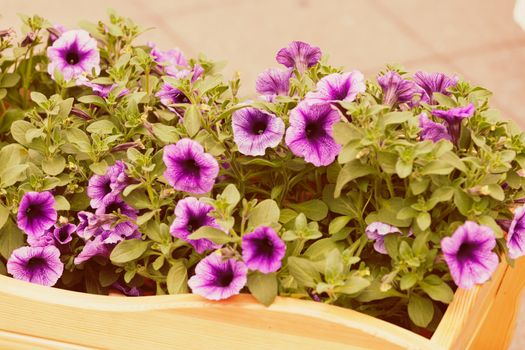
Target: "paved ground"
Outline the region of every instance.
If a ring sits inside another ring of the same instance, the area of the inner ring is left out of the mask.
[[[220,1],[206,0],[120,0],[58,1],[0,0],[1,14],[0,27],[18,26],[16,13],[37,14],[72,28],[81,18],[93,21],[105,17],[105,8],[110,7],[146,26],[157,28],[145,34],[143,40],[154,40],[166,49],[178,45],[189,57],[202,52],[214,59],[229,60],[227,73],[231,74],[235,68],[240,71],[244,82],[243,93],[253,92],[256,75],[266,67],[275,66],[274,53],[293,39],[300,39],[319,46],[334,64],[359,69],[371,78],[387,63],[400,63],[410,70],[436,70],[459,74],[467,79],[485,86],[494,92],[493,104],[507,116],[525,128],[525,113],[522,108],[525,98],[525,34],[512,20],[513,0],[327,0],[322,1],[306,0],[224,0]],[[521,317],[511,350],[525,349],[525,302],[521,308]]]

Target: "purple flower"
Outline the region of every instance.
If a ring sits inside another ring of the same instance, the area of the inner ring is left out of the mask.
[[[164,175],[170,185],[179,191],[183,191],[194,194],[203,194],[212,190],[214,183],[219,171],[219,166],[217,161],[212,155],[205,153],[203,147],[197,142],[187,138],[179,140],[176,144],[164,146],[163,160],[167,168]]]
[[[89,223],[90,226],[100,228],[104,231],[101,234],[105,243],[117,243],[123,240],[137,237],[138,227],[134,221],[137,219],[138,211],[120,199],[117,198],[103,205],[96,209],[95,215]]]
[[[107,244],[103,242],[103,237],[99,236],[94,239],[86,241],[86,243],[82,250],[79,254],[74,260],[74,264],[77,265],[89,260],[94,257],[97,256],[105,257],[106,258],[110,256],[111,251],[114,244]]]
[[[124,162],[118,160],[114,165],[109,167],[104,175],[93,175],[89,180],[87,190],[87,195],[91,199],[90,203],[92,208],[97,208],[105,204],[115,200],[129,183],[129,179],[126,173],[127,168]]]
[[[160,98],[161,103],[167,107],[172,111],[176,111],[171,105],[175,104],[190,103],[189,99],[186,96],[182,91],[178,89],[167,83],[164,83],[159,91],[154,95]]]
[[[300,157],[304,157],[305,161],[309,162],[317,166],[325,166],[331,164],[339,153],[341,146],[334,141],[332,127],[340,118],[339,113],[328,104],[310,104],[303,101],[290,112],[290,126],[286,132],[285,142],[295,155]]]
[[[317,103],[330,102],[347,101],[349,102],[354,101],[358,93],[362,93],[365,91],[366,87],[363,74],[361,72],[354,70],[355,71],[340,74],[338,73],[334,73],[324,77],[316,85],[316,91],[309,92],[306,96],[306,100]]]
[[[471,221],[467,221],[455,231],[452,236],[443,238],[441,242],[441,246],[445,260],[448,265],[452,277],[457,286],[467,289],[472,287],[476,284],[480,284],[486,282],[497,268],[499,262],[498,255],[492,251],[496,245],[496,241],[494,233],[491,228],[476,223]]]
[[[178,201],[175,210],[175,219],[171,226],[170,231],[171,235],[187,242],[192,245],[195,250],[200,254],[204,253],[205,251],[219,248],[220,246],[207,239],[189,239],[188,236],[190,235],[201,227],[208,226],[221,229],[213,217],[208,214],[214,209],[211,205],[200,201],[196,198],[192,197],[188,197]]]
[[[285,254],[286,249],[286,245],[272,227],[262,226],[247,234],[242,237],[242,257],[248,268],[252,270],[257,270],[263,273],[269,273],[277,271],[281,266],[281,261]]]
[[[421,140],[430,140],[436,142],[442,139],[452,141],[452,139],[448,132],[446,126],[442,124],[434,122],[430,120],[425,112],[422,112],[419,117],[419,126],[421,129],[420,134]]]
[[[318,63],[321,57],[321,50],[317,47],[313,47],[308,44],[304,42],[298,41],[294,41],[289,44],[289,46],[279,50],[276,56],[276,61],[282,64],[287,67],[292,68],[296,68],[300,72],[304,72],[308,68],[313,66]]]
[[[39,236],[56,223],[57,217],[57,212],[55,208],[55,200],[53,196],[48,190],[44,192],[26,192],[20,202],[17,217],[17,223],[19,228],[29,235]]]
[[[509,228],[508,233],[506,237],[507,246],[509,251],[509,256],[513,259],[515,259],[524,255],[525,255],[525,205],[516,209],[514,216]]]
[[[289,91],[289,82],[291,77],[293,73],[292,69],[283,70],[271,68],[264,71],[258,75],[256,82],[256,92],[271,99],[272,99],[277,95],[288,95]]]
[[[59,247],[64,246],[72,240],[72,235],[76,230],[77,226],[72,224],[69,223],[61,225],[56,224],[50,228],[39,235],[28,235],[27,242],[30,246],[35,247],[40,247],[52,245]]]
[[[418,88],[414,82],[403,78],[398,72],[393,71],[389,71],[381,76],[377,76],[377,80],[382,89],[383,93],[383,104],[392,105],[399,103],[404,103],[411,102],[414,96],[414,94],[418,92]]]
[[[76,225],[68,223],[67,223],[60,226],[55,226],[55,227],[52,233],[55,243],[58,246],[67,244],[72,241],[72,235],[76,230]]]
[[[166,51],[159,50],[155,44],[149,42],[149,45],[152,49],[150,53],[154,58],[155,62],[157,62],[167,75],[176,76],[180,69],[178,68],[188,66],[188,63],[183,54],[178,48]]]
[[[393,234],[401,234],[401,231],[397,228],[393,226],[380,222],[373,222],[365,228],[365,232],[369,240],[374,240],[374,249],[378,252],[382,254],[388,254],[388,253],[385,247],[384,239],[386,235]]]
[[[63,273],[64,265],[60,259],[60,252],[55,246],[47,246],[45,247],[22,247],[13,251],[7,262],[7,271],[16,279],[47,286],[54,286]]]
[[[47,48],[47,55],[50,61],[48,67],[48,72],[54,80],[54,71],[59,70],[62,74],[65,80],[68,81],[78,77],[85,73],[90,74],[93,70],[97,76],[100,72],[100,56],[96,40],[89,35],[89,33],[83,30],[71,30],[64,33],[54,42],[52,46]]]
[[[85,86],[91,88],[94,93],[100,97],[107,98],[114,89],[118,87],[118,84],[104,85],[96,83],[91,82],[85,76],[81,76],[76,80],[77,85]],[[120,90],[120,91],[116,97],[119,98],[128,94],[129,90],[125,88]]]
[[[448,88],[456,85],[458,81],[458,77],[454,76],[450,77],[442,73],[431,73],[419,71],[414,74],[414,80],[417,85],[421,88],[422,92],[421,100],[430,104],[434,104],[433,93],[440,93],[446,95],[451,95],[447,90]]]
[[[226,299],[234,295],[237,295],[247,282],[247,268],[245,264],[232,258],[224,260],[219,254],[213,253],[197,263],[195,270],[195,275],[189,279],[188,284],[194,294],[197,294],[205,298],[212,300],[217,300]]]
[[[51,43],[57,40],[61,35],[67,31],[67,30],[63,25],[59,24],[55,24],[51,27],[47,28],[47,30],[49,33],[49,38],[51,42]]]
[[[240,153],[253,156],[265,154],[266,148],[273,148],[278,146],[281,141],[284,134],[285,126],[283,120],[274,115],[255,108],[244,108],[235,112],[232,117],[232,126],[235,142],[238,147]]]
[[[461,129],[461,123],[463,119],[471,117],[475,113],[475,107],[471,102],[468,106],[452,108],[447,110],[443,110],[435,109],[431,111],[433,115],[442,119],[445,120],[448,132],[452,139],[455,144],[459,140]]]

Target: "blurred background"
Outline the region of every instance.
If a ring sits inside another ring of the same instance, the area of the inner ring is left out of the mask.
[[[277,50],[293,40],[306,41],[321,48],[323,54],[329,56],[331,64],[362,71],[368,79],[374,79],[377,73],[387,63],[400,63],[409,71],[424,70],[454,73],[469,81],[484,86],[495,93],[491,103],[501,110],[504,117],[512,119],[525,129],[525,4],[525,0],[505,0],[287,0],[117,0],[61,1],[0,0],[0,29],[11,27],[18,30],[21,25],[17,13],[42,15],[53,23],[59,23],[68,28],[74,28],[80,20],[95,21],[106,18],[106,8],[112,8],[146,28],[153,28],[141,37],[141,42],[154,41],[163,49],[178,47],[189,57],[204,53],[211,59],[229,61],[225,73],[228,77],[236,71],[240,72],[243,84],[242,93],[246,95],[254,94],[256,74],[269,67],[278,65],[273,59]],[[517,328],[511,350],[525,349],[525,299],[522,304]],[[518,25],[520,17],[523,28]]]

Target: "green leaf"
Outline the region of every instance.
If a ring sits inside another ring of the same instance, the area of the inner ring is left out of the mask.
[[[172,126],[167,125],[160,123],[153,123],[152,126],[153,133],[154,133],[156,137],[164,143],[168,144],[172,143],[176,143],[179,139],[179,135],[176,128]]]
[[[279,207],[275,201],[270,199],[266,199],[259,203],[249,212],[247,230],[249,232],[256,228],[260,226],[269,226],[272,224],[278,223],[280,216],[280,212]]]
[[[0,253],[6,260],[11,256],[12,251],[24,245],[25,241],[24,233],[17,227],[11,219],[8,219],[5,225],[0,231]]]
[[[169,270],[167,275],[166,280],[167,287],[169,294],[180,294],[187,293],[187,269],[184,263],[180,260],[175,260],[177,261],[172,262],[172,265]]]
[[[362,164],[359,160],[355,160],[344,165],[339,174],[337,178],[334,194],[335,198],[339,197],[344,186],[349,182],[355,179],[374,173],[375,169],[371,166],[367,164]]]
[[[279,222],[285,224],[293,220],[297,217],[298,214],[294,210],[286,208],[285,208],[280,211],[280,215]]]
[[[10,214],[10,210],[2,204],[0,204],[0,229],[5,225],[8,219]]]
[[[423,291],[427,294],[434,300],[442,302],[448,304],[453,301],[454,293],[450,286],[444,282],[441,278],[435,275],[428,275],[424,280],[419,282],[419,285]]]
[[[221,195],[221,197],[225,199],[232,208],[236,206],[239,202],[241,198],[240,194],[235,185],[233,184],[228,184],[230,185],[226,186]]]
[[[64,168],[65,168],[66,162],[65,158],[61,156],[54,156],[53,158],[47,159],[42,160],[42,168],[46,174],[53,176],[55,176],[63,172]]]
[[[407,290],[411,288],[417,283],[418,279],[417,274],[415,273],[408,273],[404,275],[403,275],[400,280],[400,289],[403,290]]]
[[[297,204],[290,204],[290,207],[298,212],[304,213],[307,218],[311,220],[317,221],[321,221],[327,216],[328,212],[328,207],[324,202],[320,200],[315,199],[309,201]]]
[[[202,226],[190,235],[189,234],[188,238],[193,240],[205,238],[219,245],[227,243],[231,241],[232,237],[228,235],[223,231],[219,229],[209,226]]]
[[[431,321],[433,317],[434,313],[434,309],[433,304],[431,300],[427,298],[419,296],[416,294],[411,294],[408,305],[408,313],[410,318],[414,324],[420,327],[426,327]]]
[[[34,126],[30,123],[24,120],[17,120],[12,123],[11,128],[11,134],[15,140],[16,141],[20,144],[26,146],[29,144],[26,139],[26,135],[27,131],[34,128]]]
[[[90,140],[86,133],[83,131],[77,128],[71,128],[66,131],[66,136],[68,141],[73,144],[76,145],[79,151],[85,153],[89,153],[91,150],[91,145]]]
[[[278,293],[278,284],[277,279],[275,273],[263,274],[259,272],[255,272],[248,275],[247,285],[250,292],[259,302],[266,306],[271,305],[275,299]]]
[[[117,128],[114,123],[108,120],[98,120],[89,124],[86,129],[89,133],[96,134],[104,135],[113,133],[113,130],[116,130]]]
[[[149,242],[136,239],[122,241],[114,248],[110,256],[111,261],[116,264],[124,264],[131,261],[135,260],[141,257],[145,253],[149,246]]]
[[[499,201],[503,201],[505,198],[505,194],[503,190],[500,185],[496,184],[490,184],[486,187],[488,187],[488,194],[493,198]]]
[[[396,172],[400,178],[405,178],[409,176],[412,172],[413,167],[413,163],[412,161],[408,162],[404,161],[400,158],[396,163]]]
[[[8,88],[13,87],[17,84],[20,79],[20,75],[17,73],[5,73],[1,81],[0,82],[0,87],[3,88]]]
[[[4,168],[0,173],[0,183],[4,188],[12,185],[17,182],[22,181],[26,179],[26,171],[30,165],[27,164],[18,164],[20,165],[15,165],[8,168]]]
[[[189,136],[192,137],[197,134],[201,127],[201,114],[199,110],[197,105],[190,105],[187,109],[184,116],[183,124]]]
[[[314,288],[321,279],[319,273],[312,262],[306,259],[297,257],[288,257],[288,266],[290,274],[294,277],[298,284],[307,287]]]
[[[363,277],[357,276],[350,276],[346,281],[344,285],[339,287],[336,287],[336,292],[342,293],[345,294],[354,294],[362,291],[366,288],[370,286],[371,282],[367,279]]]
[[[329,234],[332,235],[338,232],[346,226],[351,219],[351,217],[347,216],[340,216],[335,218],[330,222],[329,227]]]
[[[446,162],[439,160],[434,160],[436,161],[432,161],[426,165],[421,169],[421,174],[426,175],[447,175],[451,173],[454,168],[454,167],[450,165]]]
[[[409,120],[414,117],[413,113],[409,111],[406,111],[402,112],[391,112],[384,115],[382,120],[384,125],[400,124]]]
[[[431,221],[431,217],[429,213],[427,212],[420,212],[417,217],[416,220],[417,223],[420,229],[424,231],[425,230],[429,227],[430,227]]]
[[[54,196],[55,202],[55,209],[58,211],[66,211],[70,210],[70,204],[67,199],[63,196],[59,195],[55,195],[57,196]]]
[[[159,208],[158,210],[150,211],[147,212],[137,217],[137,221],[136,219],[137,225],[141,226],[154,217],[155,213],[159,211]]]

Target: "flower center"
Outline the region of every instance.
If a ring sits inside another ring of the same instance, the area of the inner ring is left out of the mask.
[[[318,139],[326,134],[323,128],[322,128],[317,124],[319,123],[311,122],[306,124],[305,129],[306,137],[310,140],[314,140]]]
[[[271,256],[273,254],[274,250],[274,246],[272,241],[268,238],[263,238],[256,241],[257,250],[259,254],[267,256]]]
[[[195,159],[191,158],[183,161],[183,166],[186,171],[195,176],[199,176],[200,172],[200,167],[196,161]]]
[[[253,122],[251,126],[251,130],[254,135],[260,135],[262,134],[266,131],[268,124],[267,120],[261,119],[263,120],[257,120]]]
[[[65,226],[63,227],[61,227],[58,234],[58,238],[60,242],[64,242],[68,237],[69,236]]]
[[[191,216],[188,221],[186,227],[187,230],[192,233],[194,232],[204,225],[205,221],[205,218],[201,216]]]
[[[111,186],[111,182],[110,179],[107,179],[104,183],[103,187],[104,189],[104,193],[107,194],[112,192]]]
[[[222,287],[226,287],[230,285],[234,278],[234,276],[233,272],[229,266],[228,266],[227,270],[220,271],[217,277],[216,281],[218,286]]]
[[[41,209],[36,205],[29,205],[25,211],[27,217],[31,219],[37,217],[41,215]]]
[[[46,260],[40,257],[32,257],[27,263],[27,268],[32,270],[33,269],[38,268],[46,264]]]
[[[106,208],[106,213],[111,213],[118,212],[121,208],[121,206],[117,203],[113,202],[115,203],[112,203],[108,206]]]
[[[457,253],[457,256],[458,260],[462,261],[466,261],[472,258],[474,252],[477,250],[478,246],[477,244],[466,242],[461,245]]]
[[[75,65],[79,63],[80,59],[79,54],[75,51],[68,51],[65,58],[66,58],[66,61],[71,65]]]

